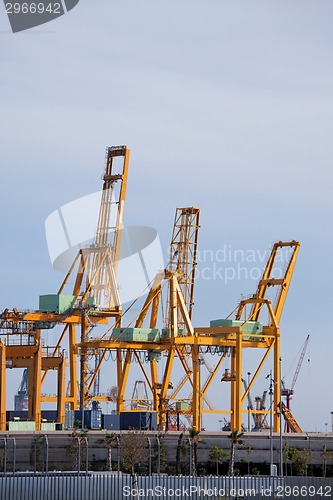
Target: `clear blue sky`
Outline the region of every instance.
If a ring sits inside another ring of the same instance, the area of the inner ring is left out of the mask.
[[[0,6],[1,130],[1,223],[0,272],[1,284],[0,307],[37,308],[39,294],[56,292],[62,276],[50,267],[43,224],[48,215],[63,204],[99,189],[104,163],[104,150],[107,145],[127,144],[131,149],[130,175],[125,215],[127,224],[152,226],[158,230],[164,249],[169,241],[175,207],[193,205],[201,208],[200,249],[215,254],[225,247],[247,251],[264,252],[274,241],[294,239],[301,241],[300,254],[281,324],[283,364],[290,384],[297,362],[297,357],[307,334],[311,335],[310,347],[297,384],[292,410],[305,430],[324,430],[333,409],[331,389],[333,338],[330,323],[332,311],[332,239],[333,33],[332,29],[333,5],[331,1],[241,0],[137,1],[82,0],[72,11],[53,22],[32,30],[12,35],[4,7]],[[198,279],[196,294],[195,325],[205,326],[212,319],[225,316],[236,306],[241,294],[254,293],[256,280],[240,278],[227,282],[217,275],[210,280]],[[13,374],[14,386],[18,385],[20,378]]]

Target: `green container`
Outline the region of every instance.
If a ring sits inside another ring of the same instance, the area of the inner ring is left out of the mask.
[[[171,336],[171,330],[168,328],[163,328],[162,331],[162,337],[165,338],[170,338]],[[185,329],[182,328],[178,329],[178,336],[184,336],[184,330]]]
[[[112,334],[112,340],[116,341],[117,340],[125,342],[160,342],[160,329],[138,328],[114,328]]]
[[[39,311],[48,313],[52,312],[60,314],[66,314],[72,309],[76,309],[84,307],[96,307],[96,302],[95,297],[87,297],[85,304],[82,304],[82,296],[78,296],[58,294],[52,294],[48,295],[43,295],[39,296]]]
[[[244,321],[237,320],[223,319],[219,319],[215,320],[210,320],[210,328],[217,327],[239,327],[243,325],[242,332],[245,334],[262,334],[263,330],[263,324],[260,322],[249,321],[244,324]]]
[[[8,430],[11,431],[35,431],[36,429],[36,423],[33,421],[9,421],[8,424]]]
[[[184,402],[178,401],[180,402],[176,402],[176,411],[178,411],[189,410],[189,403],[185,402]]]
[[[56,423],[48,422],[41,422],[41,430],[44,431],[55,431],[56,429]]]

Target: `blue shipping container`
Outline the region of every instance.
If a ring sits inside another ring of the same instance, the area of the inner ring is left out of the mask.
[[[106,430],[120,430],[120,415],[112,414],[103,414],[102,417],[102,428]]]
[[[121,430],[128,430],[132,429],[143,430],[155,430],[157,426],[157,414],[154,412],[121,412],[120,415],[120,426]]]
[[[71,429],[74,427],[75,413],[73,410],[66,410],[65,413],[65,429]]]
[[[75,413],[75,421],[79,422],[80,428],[82,425],[82,415],[84,415],[84,427],[90,429],[101,429],[102,423],[102,411],[100,410],[84,410],[84,412],[81,411],[83,410],[76,410]]]
[[[20,418],[22,420],[28,420],[28,411],[26,410],[7,410],[6,415],[7,421],[11,421],[16,417]],[[41,414],[42,419],[46,419],[48,421],[53,422],[57,422],[57,411],[55,410],[43,410],[42,409]]]

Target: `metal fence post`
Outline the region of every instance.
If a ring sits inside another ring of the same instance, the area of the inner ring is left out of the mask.
[[[149,450],[149,476],[153,475],[152,474],[152,459],[151,452],[152,448],[151,445],[151,441],[149,437],[147,437],[148,444]]]
[[[88,473],[88,455],[89,449],[88,440],[86,436],[85,437],[86,449],[86,476]]]
[[[161,452],[160,447],[160,441],[158,436],[156,436],[156,439],[158,447],[158,454],[157,469],[157,473],[160,474],[160,450]]]
[[[194,475],[193,474],[192,466],[193,460],[193,455],[192,457],[193,451],[192,446],[192,442],[190,438],[188,438],[189,443],[190,457],[190,462],[189,466],[190,465],[189,469],[190,471],[190,476]]]
[[[116,437],[117,443],[117,459],[118,475],[120,471],[120,440],[118,436]]]
[[[44,435],[45,442],[46,448],[45,466],[45,473],[48,474],[48,466],[49,450],[49,446],[48,439],[47,435]]]
[[[13,441],[14,448],[13,463],[13,475],[15,475],[16,469],[16,441],[15,437],[12,437]]]
[[[7,437],[3,437],[4,443],[4,455],[3,470],[4,474],[6,474],[7,468]]]
[[[77,466],[78,471],[77,471],[79,474],[81,467],[81,447],[80,438],[78,437],[76,438],[78,442],[78,454],[77,452],[78,460],[78,468]]]

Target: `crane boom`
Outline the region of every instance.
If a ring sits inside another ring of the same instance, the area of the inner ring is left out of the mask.
[[[286,409],[290,411],[290,402],[292,397],[294,393],[294,388],[301,368],[307,347],[310,335],[308,335],[303,346],[299,360],[296,369],[291,386],[290,388],[286,388],[282,378],[281,384],[282,386],[281,395],[286,397]],[[285,418],[285,431],[288,432],[291,430],[293,430],[288,419],[289,418]]]
[[[177,208],[174,221],[172,240],[170,246],[170,261],[167,268],[172,272],[178,275],[178,282],[182,291],[186,307],[188,311],[189,318],[192,319],[192,313],[194,301],[194,294],[195,278],[197,259],[197,253],[199,226],[200,209],[193,207],[187,207],[183,208]],[[184,328],[184,324],[179,314],[179,328]],[[168,318],[168,324],[170,321],[170,314]],[[167,309],[169,312],[169,303]]]
[[[274,244],[272,249],[261,279],[260,279],[254,298],[259,299],[265,299],[268,291],[272,287],[277,287],[277,294],[273,306],[275,321],[279,323],[295,266],[299,250],[300,244],[299,242],[293,240],[293,241],[284,242],[280,241]],[[285,269],[282,276],[278,278],[274,278],[275,265],[281,257],[280,253],[283,249],[287,249],[291,248],[290,255],[286,255],[287,260]],[[253,304],[247,320],[255,321],[259,321],[262,305],[259,301],[253,303]],[[236,313],[236,319],[240,321],[244,308],[244,304],[242,300]]]
[[[307,337],[303,346],[300,357],[298,363],[293,379],[291,386],[291,390],[293,391],[295,385],[298,378],[299,373],[303,362],[307,347],[309,340],[310,335],[307,335]]]
[[[105,173],[103,177],[103,186],[97,230],[94,243],[92,256],[88,272],[91,285],[91,294],[95,297],[97,305],[102,308],[111,309],[115,306],[120,306],[120,300],[118,294],[116,279],[119,256],[124,203],[126,192],[128,163],[129,159],[129,149],[125,146],[115,146],[107,148]],[[114,160],[118,160],[117,164]]]
[[[288,426],[293,432],[297,433],[301,433],[303,432],[301,428],[288,407],[282,402],[278,404],[279,409],[280,408],[283,415]]]

